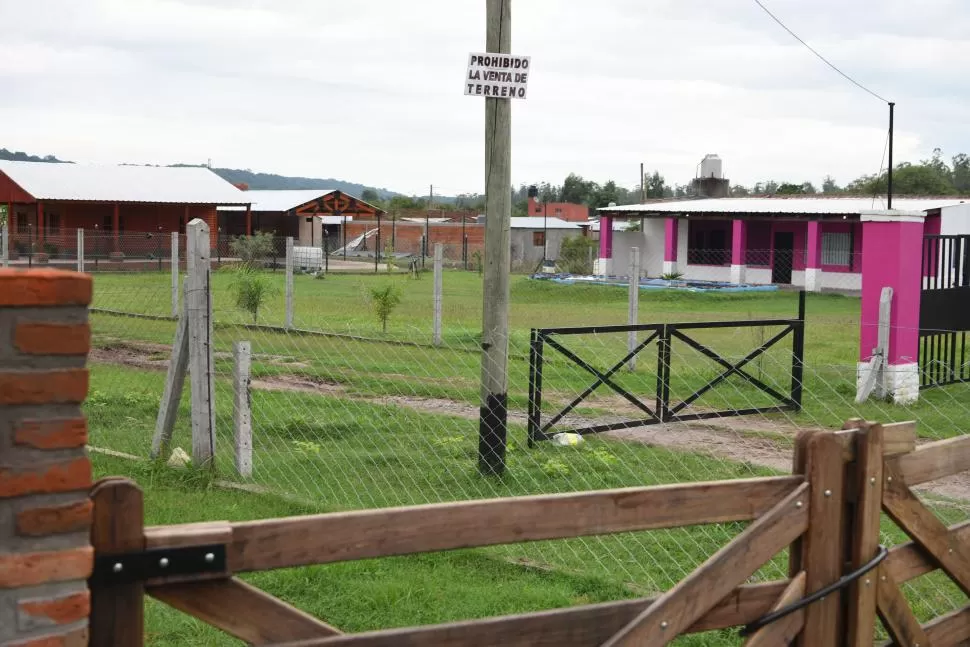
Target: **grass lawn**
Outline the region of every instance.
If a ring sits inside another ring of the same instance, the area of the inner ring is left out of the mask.
[[[448,271],[444,275],[444,345],[440,348],[385,343],[389,340],[430,343],[433,282],[426,276],[419,281],[396,275],[330,275],[323,280],[304,275],[295,276],[296,327],[371,338],[375,341],[241,328],[233,326],[250,320],[233,305],[228,272],[213,273],[216,350],[220,351],[219,374],[230,375],[232,341],[250,339],[255,353],[253,376],[268,378],[281,375],[334,385],[356,395],[442,398],[475,405],[478,401],[481,280],[474,272]],[[899,407],[871,401],[861,406],[853,404],[858,350],[859,299],[832,294],[808,295],[803,412],[784,416],[797,426],[837,426],[854,415],[884,421],[918,419],[923,437],[938,438],[959,434],[959,421],[970,400],[966,384],[929,390],[914,407]],[[626,323],[626,290],[608,286],[565,286],[513,276],[511,292],[511,357],[509,371],[509,407],[523,412],[527,405],[529,328]],[[713,294],[670,291],[642,291],[639,320],[644,323],[795,317],[798,295],[791,292]],[[170,309],[170,275],[150,273],[95,274],[95,307],[166,316]],[[544,413],[549,416],[593,381],[593,376],[548,347],[544,367]],[[96,314],[92,316],[97,344],[108,346],[127,340],[171,344],[174,323]],[[680,341],[673,344],[671,394],[682,399],[719,374],[722,369]],[[690,332],[691,336],[728,358],[739,359],[780,330],[775,326]],[[713,410],[772,405],[774,400],[734,375],[699,399],[698,405]],[[565,344],[602,371],[610,367],[626,353],[626,335],[582,335],[563,339]],[[749,366],[752,373],[784,394],[790,388],[791,339],[785,339]],[[654,397],[657,350],[652,345],[641,357],[635,372],[622,371],[613,378],[619,385],[644,398]],[[402,302],[392,316],[388,334],[383,336],[366,296],[369,287],[393,283],[401,288]],[[602,387],[576,413],[625,412],[626,402]],[[284,317],[281,289],[262,311],[259,323],[281,325]],[[283,274],[270,274],[281,287]]]

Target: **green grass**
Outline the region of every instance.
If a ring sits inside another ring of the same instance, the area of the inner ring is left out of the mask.
[[[357,395],[435,397],[477,404],[480,367],[477,345],[480,338],[481,286],[477,274],[449,270],[444,276],[444,346],[430,348],[431,280],[382,275],[331,275],[322,280],[297,275],[295,320],[297,327],[375,339],[370,341],[338,336],[328,337],[242,328],[249,317],[233,306],[226,272],[214,272],[215,348],[223,353],[219,371],[229,375],[232,342],[243,338],[253,342],[255,376],[294,375],[312,381],[336,384]],[[834,294],[812,295],[807,300],[806,353],[802,414],[785,416],[799,426],[839,427],[846,418],[860,416],[885,422],[918,419],[922,437],[941,438],[958,433],[957,414],[970,400],[966,384],[925,391],[917,405],[903,407],[872,401],[855,406],[855,368],[858,357],[858,299]],[[511,408],[524,411],[527,405],[529,328],[626,323],[626,290],[608,286],[564,286],[516,276],[512,278],[509,400]],[[647,290],[641,294],[640,321],[645,323],[794,317],[798,306],[795,292],[710,294]],[[165,273],[96,274],[95,307],[159,315],[168,314],[170,277]],[[551,414],[590,384],[594,377],[547,346],[544,367],[544,412]],[[170,345],[175,323],[96,314],[92,317],[97,344],[107,346],[124,339]],[[673,346],[671,395],[684,399],[723,370],[679,340]],[[777,326],[689,331],[690,336],[727,358],[738,360],[780,330]],[[775,401],[735,375],[699,399],[697,405],[712,410],[772,405]],[[626,354],[626,334],[561,337],[563,343],[602,371]],[[790,388],[790,339],[785,339],[746,368],[784,394]],[[402,302],[391,318],[389,332],[385,337],[366,297],[368,286],[396,282],[402,289]],[[655,388],[656,351],[653,345],[641,355],[636,373],[621,371],[613,380],[633,393],[652,399]],[[602,385],[586,406],[585,412],[610,411],[626,404]],[[283,296],[276,296],[264,310],[262,323],[282,324]],[[385,344],[384,339],[422,343],[418,346]]]

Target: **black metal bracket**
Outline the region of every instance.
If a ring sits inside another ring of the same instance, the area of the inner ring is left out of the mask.
[[[743,627],[739,632],[740,637],[747,636],[769,624],[806,607],[847,586],[872,570],[888,557],[888,549],[880,544],[879,550],[875,557],[855,571],[843,576],[838,580],[787,606],[767,614]]]
[[[89,581],[93,584],[104,586],[161,578],[222,573],[226,571],[226,547],[222,544],[156,549],[115,554],[100,554],[95,556],[93,571]]]

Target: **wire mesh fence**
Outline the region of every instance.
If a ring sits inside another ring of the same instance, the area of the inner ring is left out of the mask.
[[[751,477],[790,472],[795,435],[804,430],[837,428],[853,416],[884,422],[917,419],[922,439],[959,436],[970,409],[970,386],[960,383],[923,391],[916,403],[900,406],[879,399],[857,404],[859,300],[835,294],[809,295],[799,406],[746,416],[730,412],[775,407],[793,388],[792,345],[771,342],[784,323],[691,329],[693,345],[679,340],[668,347],[669,372],[663,374],[656,344],[646,344],[631,363],[629,335],[591,332],[572,336],[567,347],[588,366],[555,351],[544,356],[541,418],[545,423],[585,392],[585,396],[549,429],[551,433],[648,417],[626,394],[655,411],[659,374],[673,407],[690,400],[680,411],[699,415],[697,420],[646,423],[528,445],[532,328],[621,324],[627,321],[627,291],[610,286],[564,285],[517,276],[512,285],[506,474],[484,478],[476,472],[479,430],[481,280],[475,269],[444,270],[440,342],[434,336],[434,283],[430,272],[387,270],[343,274],[296,267],[292,285],[292,322],[288,326],[286,272],[271,261],[274,251],[257,253],[260,299],[242,299],[240,267],[246,255],[229,243],[222,267],[214,257],[211,284],[216,421],[215,467],[220,477],[314,503],[326,510],[346,510],[492,497]],[[148,455],[176,327],[170,272],[97,273],[93,314],[92,393],[87,405],[92,445],[144,457]],[[741,524],[729,524],[545,542],[487,549],[491,555],[520,564],[602,578],[639,595],[667,590],[738,533]],[[790,319],[797,317],[797,295],[791,292],[710,294],[675,290],[642,290],[639,321],[649,323]],[[240,340],[251,344],[252,477],[242,478],[235,469],[233,347]],[[920,489],[921,497],[950,524],[970,518],[970,482],[960,475]],[[922,620],[965,604],[965,596],[944,578],[934,574],[906,585]],[[183,396],[173,444],[189,450],[190,436],[188,393]],[[759,572],[756,579],[784,578],[787,568],[782,555]],[[891,546],[907,539],[887,521],[883,541]],[[636,331],[634,345],[644,344],[651,331]]]

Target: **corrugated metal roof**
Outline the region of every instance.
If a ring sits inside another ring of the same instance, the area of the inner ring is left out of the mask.
[[[802,214],[825,215],[852,215],[868,210],[887,208],[884,197],[872,198],[847,197],[791,198],[731,198],[680,200],[633,205],[625,205],[597,209],[601,213],[623,215],[661,213],[695,214],[729,213],[744,214]],[[893,209],[919,211],[940,208],[961,203],[962,199],[940,199],[898,198],[893,200]]]
[[[293,209],[311,201],[316,200],[335,191],[331,189],[313,189],[311,190],[249,190],[242,192],[252,203],[251,211],[278,212]]]
[[[129,202],[197,204],[245,204],[251,202],[247,195],[208,169],[197,167],[105,166],[58,163],[0,161],[0,171],[37,200]]]
[[[612,228],[614,232],[620,232],[625,231],[634,225],[633,221],[614,220]],[[588,226],[591,232],[600,232],[600,224],[598,219],[591,219],[583,226]]]
[[[510,225],[512,229],[525,229],[542,230],[544,227],[544,220],[546,220],[546,229],[579,229],[578,225],[558,218],[552,217],[545,219],[542,216],[526,216],[524,217],[512,217],[510,220]]]

